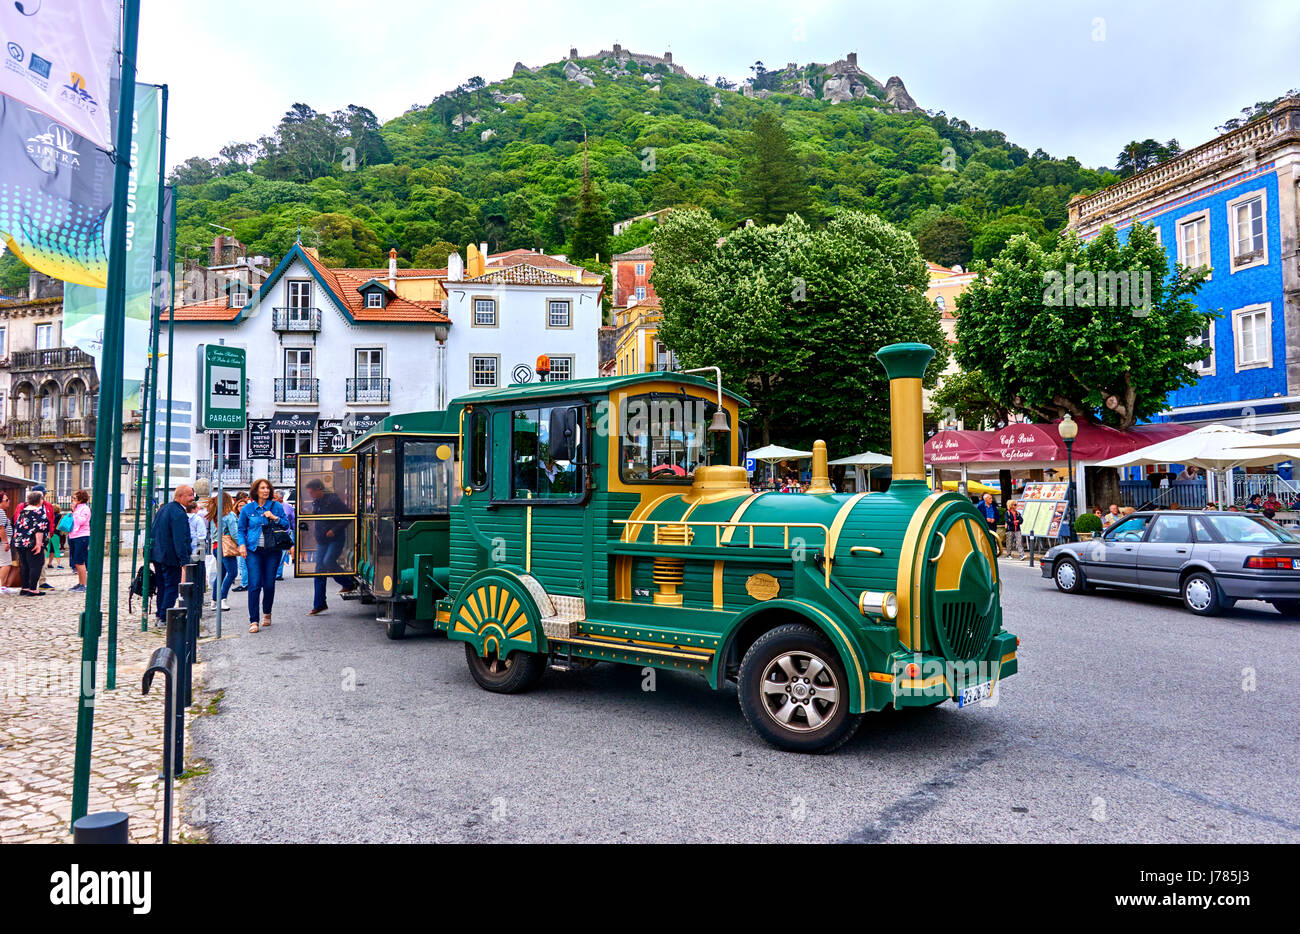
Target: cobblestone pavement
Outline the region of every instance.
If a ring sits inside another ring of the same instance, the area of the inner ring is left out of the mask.
[[[84,603],[83,594],[67,592],[77,579],[71,570],[47,572],[47,581],[56,588],[40,599],[0,593],[0,768],[0,842],[71,842],[70,822],[81,648],[76,626]],[[117,690],[106,692],[107,620],[100,640],[89,807],[90,812],[120,810],[129,813],[132,842],[161,842],[164,785],[160,780],[164,696],[160,677],[148,697],[141,694],[141,679],[152,651],[163,643],[160,632],[140,632],[138,599],[133,618],[126,614],[130,559],[124,557],[119,588]],[[186,782],[177,782],[173,814],[173,840],[196,836],[178,820]],[[195,666],[195,704],[187,718],[187,728],[208,700],[199,693],[203,666]],[[195,763],[187,754],[185,766],[193,771]]]

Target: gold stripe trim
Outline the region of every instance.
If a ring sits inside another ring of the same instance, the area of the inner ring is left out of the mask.
[[[905,535],[898,566],[898,578],[895,592],[899,602],[898,628],[900,641],[909,649],[915,649],[919,644],[919,639],[913,641],[912,624],[913,610],[919,615],[919,586],[920,576],[915,567],[917,556],[922,539],[921,530],[929,518],[932,506],[944,493],[938,492],[926,496],[911,518]],[[919,634],[919,618],[916,628]]]
[[[817,607],[802,603],[798,605],[815,612],[823,618],[835,631],[841,637],[854,664],[858,682],[860,700],[865,702],[866,692],[863,671],[852,643],[837,623],[828,615]]]
[[[609,650],[621,650],[633,654],[651,654],[702,662],[712,662],[714,652],[709,654],[691,653],[659,648],[647,643],[631,643],[624,641],[607,641],[589,637],[571,637],[569,638],[551,638],[551,643],[560,643],[591,646]]]
[[[532,518],[533,506],[527,506],[526,509],[525,568],[528,573],[531,573],[531,556],[532,534]]]
[[[865,491],[855,494],[841,505],[830,527],[826,544],[826,552],[829,559],[834,560],[836,547],[840,533],[853,507],[862,499],[868,495]]]
[[[749,496],[739,505],[730,518],[729,522],[733,523],[737,522],[748,508],[750,504],[770,491],[760,491]],[[721,540],[722,544],[729,544],[736,530],[734,525],[723,532]]]
[[[724,601],[723,584],[723,574],[724,562],[720,561],[715,561],[713,567],[713,605],[714,609],[719,609],[723,608]]]

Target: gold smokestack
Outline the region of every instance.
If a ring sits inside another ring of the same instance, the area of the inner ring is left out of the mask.
[[[807,493],[811,494],[832,493],[833,491],[829,481],[828,470],[827,447],[823,440],[814,441],[813,450],[811,480]]]
[[[935,352],[927,345],[915,342],[894,344],[882,348],[877,354],[890,380],[891,441],[892,445],[892,481],[925,481],[923,438],[922,377]]]

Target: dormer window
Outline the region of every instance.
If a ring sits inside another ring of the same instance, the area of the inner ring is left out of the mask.
[[[236,279],[231,279],[226,286],[228,308],[242,308],[248,303],[248,292],[245,284],[242,280]]]
[[[375,289],[366,294],[366,308],[383,308],[383,294]]]
[[[363,297],[364,307],[368,309],[384,309],[392,295],[380,280],[371,279],[357,289]]]

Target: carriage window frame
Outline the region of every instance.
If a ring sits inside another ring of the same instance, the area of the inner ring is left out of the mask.
[[[466,413],[470,422],[468,434],[465,439],[465,455],[464,459],[465,485],[475,492],[487,489],[491,480],[491,411],[485,408],[474,408]],[[475,478],[475,467],[480,467],[482,476],[481,481]],[[477,430],[481,419],[482,431]]]
[[[619,404],[618,448],[617,455],[620,481],[627,485],[690,486],[694,483],[693,473],[678,477],[669,475],[661,478],[642,478],[629,476],[624,453],[624,443],[627,438],[628,419],[627,414],[629,404],[638,400],[685,400],[703,404],[705,408],[704,423],[706,427],[719,407],[712,399],[675,392],[654,391],[624,396]],[[704,458],[695,466],[712,465],[731,465],[730,431],[725,436],[726,441],[720,460],[712,460],[710,447],[714,441],[705,427]],[[734,415],[728,411],[729,424],[735,421]],[[727,411],[725,404],[721,410]]]
[[[592,439],[587,423],[591,404],[585,400],[570,398],[539,398],[523,400],[493,408],[493,414],[505,414],[507,425],[507,453],[511,469],[506,481],[507,497],[492,497],[491,505],[562,506],[583,505],[588,501],[590,492],[587,481],[591,464],[590,446]],[[516,458],[514,422],[516,411],[535,411],[539,413],[546,410],[573,408],[578,409],[579,458],[569,461],[575,468],[575,492],[569,495],[552,497],[519,497],[514,495],[515,465]]]
[[[398,485],[397,515],[400,521],[450,518],[451,511],[461,500],[463,491],[459,483],[458,458],[461,440],[453,436],[436,435],[422,436],[412,435],[401,439],[398,455],[398,475],[401,479]],[[413,444],[446,445],[451,448],[448,491],[448,506],[443,511],[412,513],[407,502],[407,494],[406,479],[408,475],[407,460],[408,448]]]

